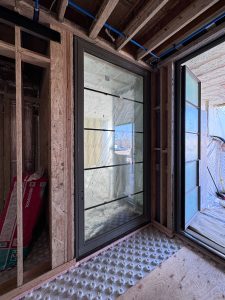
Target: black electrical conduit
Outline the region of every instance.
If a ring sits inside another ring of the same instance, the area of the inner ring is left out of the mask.
[[[140,44],[136,41],[132,39],[129,41],[133,44],[147,52],[155,58],[151,63],[151,65],[155,65],[161,60],[163,60],[167,58],[173,54],[178,51],[183,47],[187,45],[207,32],[212,28],[219,25],[225,21],[225,13],[224,13],[219,16],[203,26],[191,34],[189,36],[165,51],[159,56],[158,56],[152,52],[150,52],[147,48]],[[89,17],[94,20],[96,20],[96,17],[88,11],[77,4],[74,1],[70,0],[68,2],[69,6],[75,9],[81,13]],[[104,25],[104,27],[112,31],[118,35],[119,36],[126,38],[126,35],[122,32],[118,30],[106,22]]]

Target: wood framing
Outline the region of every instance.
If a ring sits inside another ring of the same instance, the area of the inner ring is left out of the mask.
[[[58,19],[61,23],[63,21],[67,6],[68,6],[68,0],[61,0],[59,1],[58,14]]]
[[[116,45],[118,50],[120,50],[139,32],[156,14],[170,1],[168,0],[160,0],[154,1],[156,0],[149,0],[143,8],[127,26],[123,31],[125,35],[125,37],[119,37],[116,41]]]
[[[16,168],[17,172],[17,180],[16,184],[17,190],[17,285],[20,286],[23,284],[23,212],[23,185],[22,181],[23,163],[23,155],[22,157],[23,150],[23,146],[22,139],[23,141],[22,132],[22,78],[21,69],[22,65],[21,58],[20,47],[21,43],[20,28],[16,27],[15,30],[16,59],[16,155],[17,163]]]
[[[96,20],[94,20],[90,29],[89,36],[91,39],[95,39],[98,35],[98,34],[109,17],[119,1],[120,0],[104,0],[96,17]]]
[[[198,0],[191,4],[174,19],[161,30],[156,34],[155,33],[154,37],[147,41],[143,46],[149,50],[145,51],[141,49],[138,51],[137,58],[139,60],[145,57],[148,53],[156,48],[161,44],[168,39],[173,35],[199,16],[201,14],[208,9],[217,2],[219,1],[217,0]]]

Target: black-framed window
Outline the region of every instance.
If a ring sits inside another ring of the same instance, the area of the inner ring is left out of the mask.
[[[76,251],[76,257],[80,257],[85,255],[127,232],[136,228],[149,221],[149,205],[150,201],[147,190],[151,181],[146,185],[147,180],[145,175],[147,168],[150,174],[149,151],[148,145],[150,138],[150,123],[147,117],[149,110],[149,73],[142,69],[106,51],[77,38],[74,38],[74,54],[75,58],[74,65],[76,71],[75,82],[75,141],[75,167],[76,197],[75,201]]]

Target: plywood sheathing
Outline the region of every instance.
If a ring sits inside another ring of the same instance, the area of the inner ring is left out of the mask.
[[[51,64],[50,71],[50,92],[51,96],[50,115],[50,126],[51,130],[50,137],[51,145],[50,166],[51,164],[50,181],[51,199],[50,204],[51,226],[50,230],[51,234],[52,268],[54,268],[73,258],[74,239],[73,236],[73,195],[71,192],[73,182],[71,177],[73,172],[71,161],[73,157],[72,145],[73,141],[73,130],[71,117],[73,113],[72,76],[72,35],[67,33],[57,26],[52,26],[53,29],[58,30],[61,34],[61,44],[53,42],[51,42],[50,47]]]
[[[224,277],[225,278],[224,268],[220,265],[209,259],[207,257],[195,252],[189,247],[184,247],[165,262],[123,295],[117,300],[128,300],[133,299],[143,300],[147,299],[164,300],[171,299],[178,300],[182,299],[183,300],[195,299],[202,300],[225,299]]]

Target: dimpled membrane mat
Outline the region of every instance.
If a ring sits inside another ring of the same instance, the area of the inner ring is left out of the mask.
[[[103,299],[115,299],[137,283],[141,279],[151,272],[151,271],[176,252],[182,247],[182,242],[176,238],[171,239],[162,233],[150,226],[138,232],[101,253],[76,267],[69,269],[67,272],[44,284],[38,289],[28,292],[23,299],[94,299],[98,300]]]

